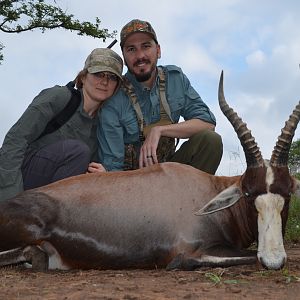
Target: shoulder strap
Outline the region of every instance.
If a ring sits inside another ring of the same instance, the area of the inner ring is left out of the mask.
[[[158,67],[158,74],[160,82],[159,86],[160,100],[162,106],[160,110],[161,116],[161,118],[165,118],[165,116],[163,115],[167,114],[167,115],[173,124],[174,123],[172,118],[170,108],[166,98],[166,75],[164,70],[162,67]]]
[[[140,140],[142,141],[145,139],[143,134],[144,130],[145,124],[144,118],[139,104],[137,98],[134,88],[131,82],[124,76],[123,77],[123,88],[128,96],[132,104],[136,114],[139,127],[140,131]],[[172,120],[170,108],[166,98],[166,77],[165,72],[162,67],[158,67],[159,85],[160,110],[161,119],[169,119],[173,124],[173,120]]]
[[[124,76],[123,77],[123,84],[122,86],[129,98],[133,106],[134,110],[136,114],[139,127],[139,138],[142,142],[144,139],[143,132],[145,123],[143,115],[135,93],[134,88],[130,81]]]
[[[63,109],[63,110],[58,113],[47,125],[44,130],[39,137],[40,138],[45,135],[53,132],[57,130],[70,119],[75,112],[79,105],[81,101],[81,95],[80,91],[74,88],[76,84],[72,81],[71,81],[65,86],[71,91],[72,95],[71,98]]]

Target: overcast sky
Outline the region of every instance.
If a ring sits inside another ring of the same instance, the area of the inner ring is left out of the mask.
[[[281,1],[277,0],[204,0],[162,0],[158,1],[114,0],[105,1],[97,0],[57,0],[60,6],[80,20],[94,21],[96,17],[100,18],[102,26],[110,31],[116,30],[118,40],[121,27],[132,19],[137,18],[149,21],[155,29],[162,51],[161,65],[174,64],[180,66],[202,98],[209,106],[217,118],[216,131],[222,135],[224,146],[224,155],[217,173],[221,175],[235,175],[243,172],[245,165],[243,151],[233,129],[218,107],[217,90],[220,73],[224,69],[224,88],[227,101],[246,123],[256,139],[264,157],[269,159],[281,128],[300,99],[300,15],[300,1],[296,0]],[[0,107],[0,146],[7,131],[17,120],[36,95],[43,89],[57,84],[62,85],[73,79],[82,68],[86,57],[95,47],[106,47],[112,40],[103,41],[87,37],[80,37],[73,33],[58,29],[42,33],[38,31],[15,34],[0,33],[0,41],[5,45],[4,60],[0,66],[0,82],[1,86]],[[121,54],[118,43],[113,49]],[[297,129],[294,140],[299,139],[299,131]]]

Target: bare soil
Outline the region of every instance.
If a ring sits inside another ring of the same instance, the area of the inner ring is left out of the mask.
[[[0,268],[0,299],[75,299],[125,299],[129,300],[142,299],[240,299],[300,299],[300,244],[287,245],[288,262],[285,268],[279,271],[266,271],[258,265],[210,269],[204,269],[193,271],[138,270],[103,271],[97,270],[84,271],[80,270],[72,271],[52,271],[44,273],[32,271],[21,266]]]

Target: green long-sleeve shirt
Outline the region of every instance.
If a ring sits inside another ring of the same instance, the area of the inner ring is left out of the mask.
[[[71,118],[56,131],[37,139],[44,130],[49,121],[63,109],[71,98],[71,91],[65,86],[54,86],[54,87],[43,90],[31,103],[17,122],[12,127],[8,132],[0,149],[0,201],[9,198],[24,190],[23,189],[23,180],[21,170],[26,151],[37,150],[56,141],[64,139],[77,139],[82,141],[88,145],[92,154],[92,161],[98,162],[96,130],[97,124],[96,118],[91,118],[88,114],[83,111],[83,100]]]

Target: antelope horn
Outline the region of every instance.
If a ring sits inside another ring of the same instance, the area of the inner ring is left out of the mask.
[[[279,136],[273,151],[272,154],[270,162],[271,165],[277,167],[282,166],[280,167],[287,166],[288,162],[288,158],[289,152],[293,137],[299,121],[300,117],[300,101],[299,101],[289,118],[289,120],[285,122],[285,126],[281,130],[281,135]]]
[[[247,164],[247,167],[259,167],[263,165],[263,159],[260,151],[255,140],[247,126],[232,108],[230,108],[225,99],[223,87],[223,70],[220,77],[218,96],[219,100],[219,105],[223,113],[227,118],[232,125],[237,134],[244,151]]]

